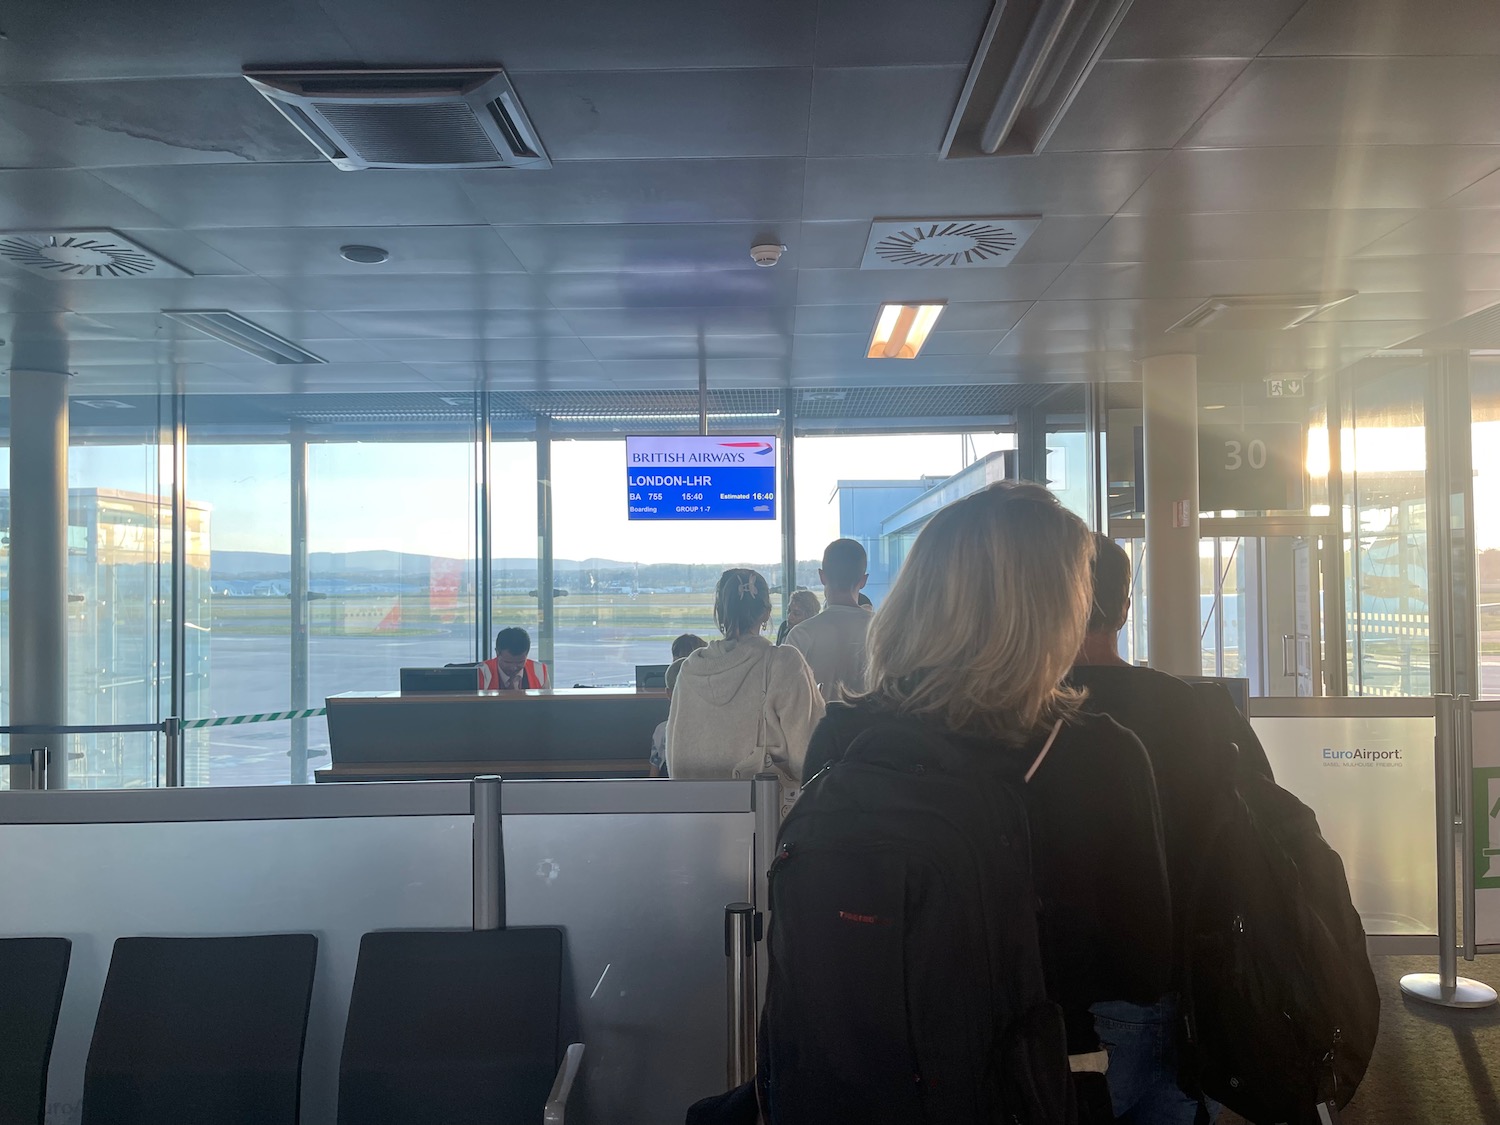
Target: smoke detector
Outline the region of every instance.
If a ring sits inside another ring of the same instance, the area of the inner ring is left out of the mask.
[[[0,236],[0,257],[34,274],[55,279],[157,277],[187,277],[191,274],[111,229],[68,232],[11,232]]]
[[[758,267],[772,267],[776,265],[787,247],[779,244],[766,243],[752,246],[750,252],[752,260]]]
[[[374,168],[444,170],[489,168],[546,169],[552,165],[504,72],[496,68],[422,70],[246,71],[244,77],[334,165],[344,171]]]
[[[969,218],[934,220],[877,221],[872,223],[860,269],[904,269],[995,268],[1009,265],[1041,222],[1040,216],[1009,218]]]

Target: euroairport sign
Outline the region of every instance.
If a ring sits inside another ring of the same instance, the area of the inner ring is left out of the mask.
[[[632,520],[775,520],[777,471],[776,437],[640,437],[626,439],[628,518]]]

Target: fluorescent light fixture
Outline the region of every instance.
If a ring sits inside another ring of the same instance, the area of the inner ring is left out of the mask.
[[[867,352],[867,358],[876,359],[888,358],[911,359],[916,358],[947,302],[905,304],[883,303]]]
[[[322,364],[326,360],[228,310],[205,309],[201,310],[162,310],[162,315],[231,345],[264,361],[280,365],[293,364]]]
[[[1330,516],[1331,512],[1330,504],[1322,503],[1323,504],[1315,503],[1310,506],[1309,511],[1310,516],[1317,518]]]

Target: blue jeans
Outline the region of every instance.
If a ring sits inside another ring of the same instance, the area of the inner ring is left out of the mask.
[[[1179,1089],[1177,1082],[1177,1061],[1175,1036],[1176,998],[1165,997],[1155,1005],[1144,1006],[1123,1002],[1103,1002],[1092,1005],[1097,1035],[1109,1055],[1107,1077],[1113,1111],[1121,1125],[1194,1125],[1198,1104]],[[1221,1106],[1210,1100],[1207,1105],[1211,1120],[1216,1119]]]

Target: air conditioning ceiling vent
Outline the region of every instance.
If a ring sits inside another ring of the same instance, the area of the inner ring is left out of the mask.
[[[860,269],[906,269],[989,268],[1006,266],[1014,259],[1041,221],[1039,217],[1016,218],[976,218],[882,221],[873,222]]]
[[[343,170],[383,169],[430,170],[495,168],[550,169],[550,162],[506,75],[498,69],[417,71],[247,71],[244,77],[333,163]]]
[[[190,277],[187,272],[111,229],[67,232],[11,232],[0,235],[0,257],[34,274],[55,279],[155,277]]]

